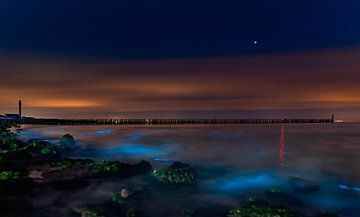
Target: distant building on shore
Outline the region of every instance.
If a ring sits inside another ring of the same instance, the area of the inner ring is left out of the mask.
[[[8,113],[9,114],[0,115],[0,118],[5,119],[15,119],[22,118],[22,102],[23,101],[19,100],[18,105],[18,114],[14,114]]]
[[[5,114],[5,117],[8,118],[20,118],[19,114]]]

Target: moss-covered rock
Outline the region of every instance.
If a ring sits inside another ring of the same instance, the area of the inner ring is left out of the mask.
[[[196,177],[194,169],[190,167],[190,165],[177,162],[176,162],[171,165],[171,166],[167,168],[163,168],[158,170],[153,170],[152,174],[157,180],[163,183],[169,184],[180,185],[195,185],[196,183]]]
[[[108,161],[102,160],[104,161],[97,162],[92,165],[91,164],[91,169],[95,171],[97,174],[106,175],[120,175],[121,173],[129,170],[129,166],[125,164],[118,161]]]
[[[233,209],[229,211],[229,213],[225,216],[230,217],[304,217],[304,215],[297,213],[295,213],[285,209],[276,208],[268,207],[262,207],[250,206],[248,207],[242,207]]]
[[[9,171],[4,171],[0,172],[0,181],[15,180],[20,179],[24,176],[19,172]]]
[[[96,163],[92,160],[88,159],[76,159],[68,158],[64,158],[59,160],[58,160],[51,163],[51,166],[53,170],[58,170],[75,169],[73,170],[81,169],[88,170],[92,168],[92,166]]]
[[[68,169],[73,167],[74,165],[74,161],[68,158],[65,158],[53,163],[52,165],[55,169],[60,170]]]
[[[14,151],[18,150],[24,147],[25,145],[24,143],[17,139],[17,135],[13,133],[9,132],[0,132],[0,149],[1,149],[5,152]]]
[[[28,146],[25,148],[30,152],[36,152],[37,154],[50,155],[52,154],[53,155],[57,154],[57,149],[48,142],[39,140],[31,140],[28,142]]]

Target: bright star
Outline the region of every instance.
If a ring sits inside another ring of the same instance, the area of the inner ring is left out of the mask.
[[[257,41],[252,42],[256,45],[257,43],[258,45],[258,41]]]

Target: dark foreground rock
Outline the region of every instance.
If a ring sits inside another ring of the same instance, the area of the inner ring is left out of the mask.
[[[74,208],[71,212],[71,215],[75,217],[75,216],[82,217],[117,217],[121,216],[128,217],[147,217],[148,215],[140,210],[134,207],[128,206],[125,204],[114,203],[110,201],[107,201],[109,202],[105,202],[96,204],[88,204]]]
[[[304,205],[304,203],[299,199],[291,194],[285,192],[280,189],[274,188],[267,190],[265,194],[266,198],[266,199],[270,204],[274,206],[291,207],[303,207]]]
[[[1,217],[26,217],[33,216],[33,207],[30,201],[24,199],[18,198],[14,198],[0,197],[0,213]]]
[[[262,207],[250,206],[248,207],[243,207],[237,208],[230,210],[226,217],[304,217],[304,215],[297,213],[292,212],[286,209],[275,208],[269,207]]]
[[[311,192],[315,192],[319,190],[320,189],[320,185],[317,181],[304,179],[303,178],[293,177],[289,180],[289,183],[293,190],[299,192],[305,192],[307,193]]]
[[[94,172],[96,176],[101,177],[121,177],[125,178],[130,176],[144,174],[148,174],[152,171],[152,167],[150,163],[142,160],[143,161],[137,162],[139,163],[133,164],[123,163],[119,161],[104,161],[96,162],[91,165],[89,167],[92,172]]]
[[[262,207],[266,207],[270,206],[269,202],[266,201],[266,200],[255,195],[251,195],[247,197],[246,197],[242,204],[244,204],[246,206],[253,206]]]
[[[331,213],[323,213],[316,215],[316,217],[340,217],[338,215]]]

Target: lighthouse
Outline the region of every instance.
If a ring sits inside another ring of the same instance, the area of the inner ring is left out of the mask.
[[[18,105],[19,103],[19,109],[18,114],[20,119],[22,116],[22,103],[20,99]]]

